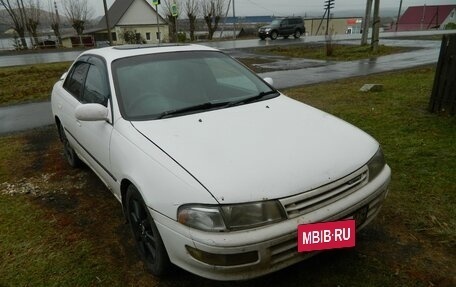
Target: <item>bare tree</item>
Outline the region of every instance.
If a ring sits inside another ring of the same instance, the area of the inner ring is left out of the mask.
[[[220,21],[224,14],[226,2],[225,0],[202,0],[201,5],[202,9],[203,17],[206,23],[208,30],[208,36],[209,40],[212,40],[214,32],[217,30]]]
[[[40,23],[40,16],[41,12],[40,7],[40,1],[38,0],[29,0],[27,4],[27,12],[26,25],[27,29],[32,36],[34,40],[34,44],[38,46],[38,36],[37,29]]]
[[[188,18],[189,22],[190,41],[195,41],[195,37],[194,33],[196,29],[196,20],[200,10],[199,0],[186,0],[185,4],[184,5],[185,12]]]
[[[23,49],[27,49],[27,43],[25,38],[26,24],[26,15],[24,6],[21,0],[15,0],[17,1],[9,0],[0,0],[0,4],[4,7],[10,17],[11,23],[14,29],[18,35],[21,41],[21,45]]]
[[[63,5],[65,12],[66,16],[70,19],[72,26],[75,30],[78,35],[82,35],[85,28],[85,24],[91,15],[91,11],[88,6],[87,0],[64,0]]]
[[[55,1],[53,2],[52,0],[48,0],[48,8],[50,15],[51,19],[51,27],[54,32],[55,36],[59,39],[58,40],[60,46],[62,42],[62,40],[60,32],[60,19],[59,14],[57,9],[57,5]],[[54,10],[55,8],[55,12],[54,14]]]
[[[181,13],[179,3],[175,0],[164,0],[162,1],[161,1],[164,12],[168,21],[170,41],[173,42],[177,42],[177,19]],[[172,9],[173,4],[176,4],[177,8],[178,14],[177,16],[173,16]]]

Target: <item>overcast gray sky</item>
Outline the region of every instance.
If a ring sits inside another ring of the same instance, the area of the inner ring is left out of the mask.
[[[236,16],[267,15],[285,16],[290,15],[299,15],[303,16],[305,13],[320,11],[323,15],[323,6],[324,0],[235,0],[235,6]],[[334,12],[337,16],[337,11],[357,9],[356,10],[364,9],[366,0],[335,0],[335,7]],[[456,4],[456,0],[403,0],[402,12],[409,6],[431,5],[442,4]],[[94,10],[96,17],[103,14],[103,0],[89,0],[89,5],[91,5]],[[380,0],[381,9],[388,8],[393,8],[398,9],[400,0]],[[107,0],[108,8],[115,0]],[[232,15],[232,9],[228,15]],[[182,0],[178,0],[177,2],[184,1]]]

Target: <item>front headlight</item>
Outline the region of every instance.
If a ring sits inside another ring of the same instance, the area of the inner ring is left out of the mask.
[[[223,231],[247,229],[265,225],[280,221],[286,219],[285,213],[281,205],[278,201],[262,201],[262,202],[228,205],[185,205],[180,207],[178,211],[178,221],[183,224],[196,229],[207,231]]]
[[[368,163],[369,175],[369,181],[373,179],[381,172],[384,167],[386,163],[385,161],[383,152],[381,148],[379,148],[375,155],[374,155]]]
[[[207,231],[225,231],[226,227],[225,225],[218,206],[202,206],[196,205],[194,206],[189,205],[185,206],[181,206],[178,211],[178,222],[193,228],[202,230]]]

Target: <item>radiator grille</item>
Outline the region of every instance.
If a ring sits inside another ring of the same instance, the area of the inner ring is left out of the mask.
[[[368,181],[368,170],[366,166],[357,171],[341,179],[321,187],[293,196],[280,200],[289,218],[293,218],[313,211],[319,209],[340,199],[354,192],[364,186]]]

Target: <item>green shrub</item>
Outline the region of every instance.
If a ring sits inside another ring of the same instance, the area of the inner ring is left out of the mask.
[[[180,42],[185,43],[187,41],[187,37],[185,32],[179,32],[177,35],[177,41]]]
[[[449,30],[456,29],[456,23],[452,22],[449,23],[445,25],[445,30]]]

